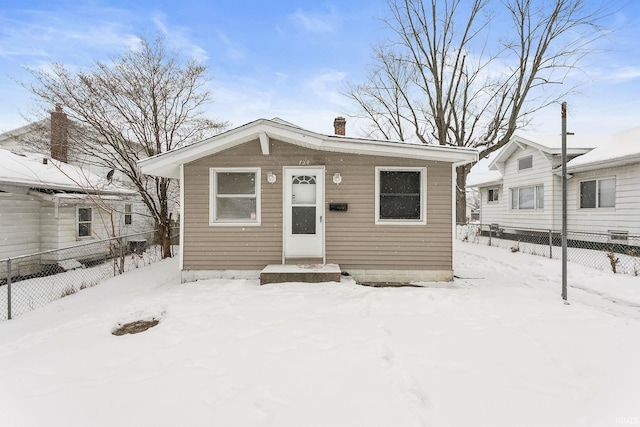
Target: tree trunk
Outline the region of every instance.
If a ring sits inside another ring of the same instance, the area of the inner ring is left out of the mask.
[[[162,248],[162,257],[163,259],[172,257],[171,246],[171,228],[170,221],[166,223],[158,223],[157,227],[158,237],[159,242]]]
[[[461,224],[467,223],[468,219],[466,213],[466,180],[469,173],[472,165],[465,165],[457,168],[456,173],[456,223]]]

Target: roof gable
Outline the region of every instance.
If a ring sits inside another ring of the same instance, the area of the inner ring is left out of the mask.
[[[478,155],[476,150],[453,147],[431,146],[397,142],[324,135],[303,129],[279,119],[270,120],[260,119],[188,146],[180,148],[138,161],[143,173],[178,179],[180,166],[259,138],[264,156],[268,154],[269,138],[281,140],[288,143],[315,150],[332,152],[430,160],[461,164],[469,163],[477,160]]]
[[[489,165],[489,170],[501,170],[505,162],[515,153],[519,150],[528,147],[538,150],[545,154],[554,155],[560,155],[562,148],[562,136],[548,134],[544,135],[522,134],[513,136]],[[574,156],[584,154],[590,151],[610,138],[608,135],[567,135],[567,154]]]

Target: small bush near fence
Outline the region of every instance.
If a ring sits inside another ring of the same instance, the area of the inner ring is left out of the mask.
[[[155,231],[134,234],[96,241],[67,248],[0,260],[0,322],[43,306],[53,301],[98,284],[108,278],[162,259],[161,247],[157,243]]]
[[[572,231],[567,231],[567,256],[568,260],[594,268],[638,276],[640,275],[640,235],[621,235]],[[516,252],[520,252],[557,259],[561,259],[562,255],[561,250],[562,240],[561,231],[521,228],[508,228],[493,224],[462,224],[457,226],[457,238],[463,241],[500,247]]]

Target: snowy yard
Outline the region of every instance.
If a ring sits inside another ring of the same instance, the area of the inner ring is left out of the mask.
[[[0,323],[0,424],[10,426],[527,426],[611,426],[640,423],[640,278],[569,264],[569,306],[560,299],[560,261],[478,245],[458,242],[456,282],[401,288],[375,288],[358,286],[351,282],[316,284],[277,284],[260,287],[256,281],[201,281],[180,286],[176,260],[168,260],[127,273],[9,321]],[[160,325],[136,335],[112,336],[111,331],[121,322],[159,317]]]

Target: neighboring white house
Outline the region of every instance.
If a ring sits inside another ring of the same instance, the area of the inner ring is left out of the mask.
[[[0,259],[71,247],[117,235],[131,234],[150,230],[154,226],[137,192],[131,189],[123,177],[109,173],[109,169],[94,165],[90,165],[74,152],[68,141],[67,117],[58,107],[47,120],[4,133],[0,137]],[[96,248],[84,251],[87,260],[104,256],[106,249]],[[30,139],[47,138],[46,149],[28,143]],[[48,254],[43,262],[56,262],[56,254]],[[1,274],[5,265],[0,265]]]
[[[569,176],[567,188],[568,226],[570,230],[609,234],[613,240],[629,234],[640,234],[640,126],[626,131],[603,135],[567,135],[568,172]],[[488,171],[482,174],[471,173],[466,186],[478,188],[481,196],[480,223],[492,224],[497,228],[514,232],[527,229],[562,230],[561,135],[519,135],[513,137],[490,162]]]

